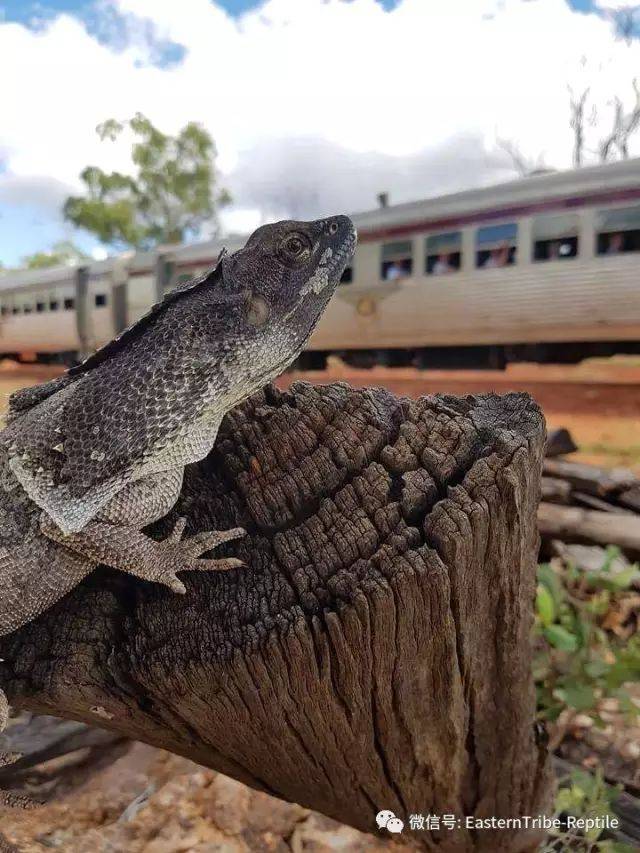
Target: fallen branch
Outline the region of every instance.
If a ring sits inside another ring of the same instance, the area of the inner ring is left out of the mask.
[[[569,504],[571,500],[572,490],[571,484],[564,480],[556,478],[543,476],[541,480],[541,494],[542,500],[554,503],[565,504]]]
[[[546,539],[558,539],[569,542],[595,543],[604,545],[613,544],[633,553],[640,553],[640,517],[636,515],[618,514],[541,502],[538,512],[538,522],[541,536]]]
[[[623,468],[614,468],[608,469],[569,461],[562,459],[545,459],[543,469],[545,476],[556,477],[568,481],[574,489],[598,496],[604,497],[617,494],[640,484],[638,479],[631,470]]]
[[[0,768],[0,785],[7,779],[12,779],[16,774],[41,763],[81,749],[105,747],[123,740],[122,736],[77,722],[61,720],[48,716],[36,716],[16,725],[12,725],[4,737],[8,742],[8,751],[22,755],[20,759],[13,763]]]

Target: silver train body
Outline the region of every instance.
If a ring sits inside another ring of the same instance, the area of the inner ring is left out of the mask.
[[[356,257],[301,359],[301,366],[321,368],[330,353],[337,353],[353,365],[500,366],[513,360],[576,361],[593,354],[640,352],[640,160],[629,161],[562,173],[546,173],[499,185],[408,204],[383,207],[353,216],[360,236]],[[138,318],[169,289],[213,264],[223,244],[232,251],[245,243],[244,235],[229,239],[115,257],[83,266],[23,272],[0,277],[0,355],[40,361],[72,361],[97,348]]]

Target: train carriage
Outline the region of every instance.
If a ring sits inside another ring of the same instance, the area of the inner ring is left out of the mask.
[[[355,259],[301,358],[303,366],[322,367],[328,354],[339,353],[349,364],[416,364],[420,366],[501,366],[511,360],[576,361],[593,354],[640,351],[640,159],[565,172],[549,172],[498,185],[402,205],[386,206],[353,216],[360,236]],[[0,354],[32,358],[72,360],[102,344],[146,311],[167,289],[213,265],[223,242],[211,241],[194,245],[160,247],[158,251],[125,255],[84,266],[25,272],[0,278]],[[223,241],[231,251],[241,246],[246,238],[238,236]]]

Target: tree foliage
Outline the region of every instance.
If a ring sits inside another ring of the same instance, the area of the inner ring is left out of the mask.
[[[75,244],[67,240],[55,242],[49,251],[39,251],[23,257],[21,267],[31,269],[36,269],[73,264],[88,258]]]
[[[80,176],[86,188],[86,195],[68,198],[63,208],[66,219],[96,235],[102,243],[137,248],[148,248],[163,242],[179,242],[189,235],[197,232],[204,222],[215,219],[216,209],[231,199],[226,191],[216,192],[215,144],[207,131],[194,122],[187,123],[176,136],[164,134],[139,112],[135,117],[123,123],[110,118],[95,129],[102,140],[116,140],[127,127],[136,139],[132,148],[133,174],[108,173],[95,166],[87,166]]]

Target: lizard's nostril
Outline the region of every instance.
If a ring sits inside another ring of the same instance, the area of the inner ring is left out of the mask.
[[[338,225],[334,220],[330,225],[329,227],[329,231],[331,235],[333,235],[337,233],[338,229]]]

